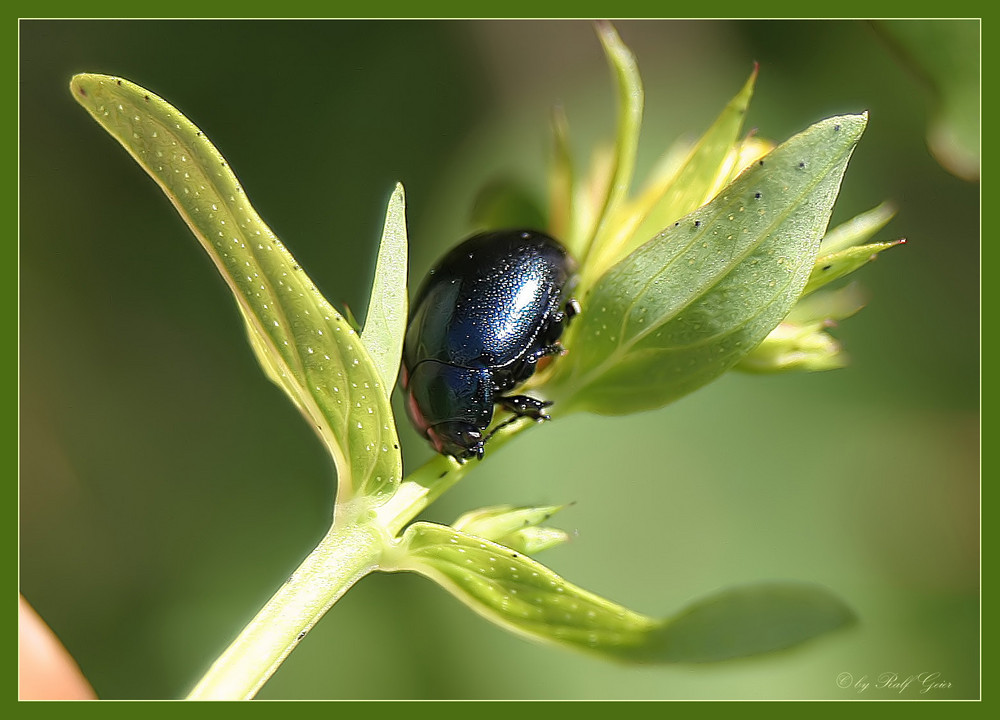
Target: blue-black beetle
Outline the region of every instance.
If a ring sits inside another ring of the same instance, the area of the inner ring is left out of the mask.
[[[438,451],[463,460],[474,455],[481,459],[496,403],[520,418],[549,419],[543,410],[551,404],[525,395],[507,394],[534,374],[539,359],[563,352],[558,340],[570,318],[580,310],[575,300],[564,298],[576,266],[561,244],[543,233],[521,230],[501,230],[473,235],[446,254],[427,276],[414,298],[404,343],[401,380],[411,421]]]

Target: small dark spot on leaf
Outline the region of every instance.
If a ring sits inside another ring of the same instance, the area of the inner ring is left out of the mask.
[[[822,269],[823,270],[825,271],[831,269],[832,265],[828,265],[830,264],[823,266]]]
[[[679,226],[679,221],[677,223],[676,221],[674,225],[675,227]]]
[[[399,445],[398,444],[394,444],[393,447],[398,450],[399,449]]]
[[[149,95],[144,95],[144,100],[149,103],[150,99]]]
[[[835,124],[834,129],[835,132],[840,130],[841,129],[841,125],[839,124]]]
[[[448,473],[448,471],[444,471],[437,477],[440,479],[445,477]]]
[[[120,79],[116,81],[118,86],[122,86],[122,82]]]
[[[295,264],[293,266],[293,270],[297,271],[301,269],[299,265]]]
[[[86,92],[85,88],[81,87],[79,89],[79,93],[83,96],[87,96],[87,92]]]
[[[756,199],[760,199],[762,197],[762,193],[760,192],[755,192],[754,196]]]
[[[700,227],[701,226],[701,222],[700,220],[696,220],[694,223],[695,228],[696,227]]]
[[[296,639],[297,641],[302,639],[307,635],[306,631],[301,631],[298,635]]]
[[[765,162],[762,158],[758,163],[760,167],[761,166],[764,166]]]
[[[511,555],[512,558],[518,558],[519,556],[517,552],[512,552]]]
[[[201,131],[197,131],[196,134],[198,137],[202,136],[202,132]]]
[[[801,169],[805,168],[806,164],[804,161],[801,161],[798,165],[799,168]]]

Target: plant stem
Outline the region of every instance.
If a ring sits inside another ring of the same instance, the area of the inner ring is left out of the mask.
[[[387,540],[376,526],[351,521],[341,525],[335,521],[330,531],[211,667],[187,698],[193,700],[226,700],[251,699],[316,622],[354,583],[377,568],[379,556]]]
[[[478,460],[460,464],[445,456],[437,456],[409,475],[391,499],[372,511],[362,497],[339,505],[331,530],[216,661],[188,696],[188,700],[225,700],[252,699],[303,637],[351,586],[366,575],[378,569],[383,551],[392,545],[394,537],[427,506],[462,478]],[[503,427],[490,442],[491,455],[513,437],[532,423],[515,423]]]

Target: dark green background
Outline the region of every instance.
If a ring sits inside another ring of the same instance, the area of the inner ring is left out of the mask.
[[[613,92],[599,44],[588,22],[26,21],[20,29],[20,588],[63,640],[103,698],[180,697],[322,535],[331,510],[335,474],[301,417],[256,366],[228,291],[167,200],[117,144],[72,99],[66,86],[76,71],[122,75],[165,97],[205,131],[227,158],[260,213],[332,301],[363,311],[386,200],[396,180],[406,184],[413,279],[466,232],[475,189],[500,176],[543,188],[549,108],[564,103],[578,155],[613,131]],[[260,694],[265,698],[971,698],[979,695],[979,186],[945,172],[926,149],[925,135],[936,92],[868,24],[855,22],[618,22],[638,58],[648,96],[639,177],[674,138],[700,134],[760,61],[760,78],[747,125],[778,141],[829,115],[870,110],[870,123],[846,176],[834,223],[890,198],[900,214],[877,239],[909,238],[859,273],[871,305],[836,331],[854,361],[848,369],[823,374],[771,377],[729,376],[666,409],[622,419],[576,415],[538,428],[485,463],[426,514],[439,522],[488,503],[576,503],[557,518],[575,541],[540,558],[578,584],[648,614],[661,615],[730,584],[776,579],[821,582],[850,602],[862,619],[853,630],[775,657],[706,667],[626,667],[522,641],[482,621],[431,583],[409,575],[366,577],[311,633]],[[951,687],[935,691],[839,688],[842,672],[856,679],[937,672]],[[407,426],[401,429],[407,467],[413,468],[431,453]],[[968,22],[966,52],[978,57],[976,24]]]

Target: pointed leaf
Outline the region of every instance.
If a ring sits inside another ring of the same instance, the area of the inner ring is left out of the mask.
[[[524,554],[533,554],[568,541],[569,535],[564,531],[554,528],[539,526],[565,506],[521,507],[504,505],[483,508],[464,514],[452,524],[453,529],[499,543]]]
[[[577,257],[600,257],[604,251],[604,245],[613,240],[615,233],[614,221],[621,205],[626,199],[634,172],[644,103],[644,94],[635,56],[621,40],[613,26],[604,20],[596,24],[597,31],[615,80],[618,97],[618,114],[616,139],[610,176],[604,197],[593,204],[598,210],[594,219],[597,223],[592,235],[588,235],[584,244],[586,250]]]
[[[843,603],[821,588],[803,585],[779,584],[758,585],[730,590],[698,602],[671,619],[659,620],[642,615],[573,585],[544,566],[507,547],[443,526],[423,522],[412,525],[382,565],[383,571],[413,570],[435,581],[481,616],[521,636],[629,662],[652,663],[680,662],[693,663],[730,659],[787,648],[849,624],[855,617]]]
[[[862,309],[868,303],[868,296],[858,283],[853,282],[834,290],[825,289],[811,294],[800,299],[786,317],[786,321],[802,325],[817,322],[836,322],[850,317]]]
[[[565,113],[560,106],[553,109],[551,120],[553,143],[548,191],[549,195],[549,211],[548,230],[551,236],[562,240],[573,256],[580,256],[583,250],[581,234],[573,230],[573,200],[575,191],[574,171],[568,136],[568,124]]]
[[[788,313],[801,294],[814,263],[847,162],[867,123],[866,114],[829,118],[796,135],[745,172],[710,203],[687,216],[611,268],[582,300],[583,314],[571,325],[564,343],[570,352],[556,366],[545,390],[564,412],[581,409],[608,414],[623,414],[662,406],[704,385],[734,365],[764,339]]]
[[[248,329],[251,344],[268,377],[283,388],[321,438],[337,464],[339,499],[362,494],[385,500],[399,481],[401,468],[394,425],[384,386],[358,335],[321,294],[287,250],[256,213],[226,161],[198,128],[167,102],[125,79],[84,73],[71,79],[72,96],[123,146],[163,190],[216,265],[233,294]]]
[[[402,185],[398,183],[389,201],[375,271],[374,280],[362,335],[362,339],[381,377],[385,394],[390,397],[398,375],[407,318],[407,240],[404,191]]]
[[[851,316],[863,308],[866,302],[866,296],[855,282],[837,290],[823,290],[801,298],[781,323],[755,348],[736,365],[734,369],[754,373],[768,373],[792,371],[822,371],[846,367],[847,360],[839,344],[827,331],[839,321]]]
[[[904,243],[905,239],[888,242],[870,244],[852,247],[827,255],[822,255],[817,258],[802,295],[807,295],[829,283],[849,274],[875,259],[880,252]]]
[[[864,243],[872,237],[888,223],[896,214],[895,207],[889,203],[882,203],[874,208],[858,215],[828,231],[822,240],[820,253],[825,254],[831,254]]]
[[[841,352],[841,345],[825,331],[826,326],[820,322],[804,325],[782,322],[769,334],[765,340],[739,362],[733,369],[751,373],[770,373],[794,371],[822,371],[845,367],[846,361]]]
[[[484,618],[518,634],[541,641],[594,652],[617,654],[642,643],[658,624],[655,620],[629,610],[571,584],[541,564],[507,547],[443,526],[420,522],[407,528],[391,564],[384,565],[383,569],[413,571],[432,579]]]
[[[757,70],[756,66],[747,81],[693,148],[680,169],[664,186],[651,188],[644,196],[644,202],[649,207],[640,207],[638,213],[643,219],[629,241],[619,249],[617,258],[624,256],[652,238],[681,217],[701,206],[715,196],[729,178],[730,173],[739,158],[736,146],[755,85]]]

